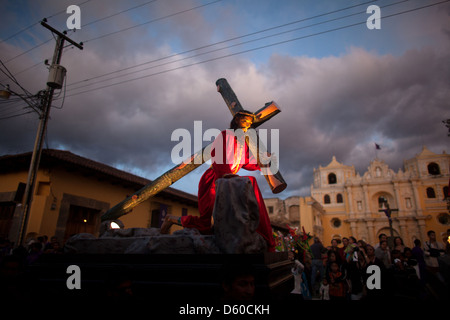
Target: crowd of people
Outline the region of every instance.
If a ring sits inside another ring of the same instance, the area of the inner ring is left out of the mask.
[[[57,238],[52,236],[50,240],[44,235],[42,236],[32,236],[27,238],[23,245],[15,247],[7,238],[0,237],[0,297],[5,297],[14,299],[15,297],[20,298],[26,297],[32,280],[28,278],[25,271],[27,267],[37,261],[42,255],[59,254],[63,254],[63,248]]]
[[[450,299],[450,233],[448,228],[446,237],[439,241],[434,231],[428,231],[427,240],[422,243],[419,239],[415,239],[413,248],[406,246],[401,237],[389,238],[384,234],[380,234],[378,243],[372,245],[351,236],[342,238],[342,243],[335,239],[331,240],[330,245],[326,246],[315,236],[309,250],[297,255],[290,251],[290,257],[293,261],[294,288],[289,296],[294,299],[335,300],[404,299],[435,300],[443,300]],[[12,281],[26,266],[35,263],[42,255],[63,253],[63,249],[55,236],[49,240],[45,235],[26,242],[26,246],[22,246],[14,249],[8,240],[0,238],[0,277],[1,287],[10,294],[14,294],[14,290],[21,289],[20,283]],[[371,281],[372,273],[370,267],[376,265],[380,271],[380,282],[376,288],[367,284]]]
[[[436,233],[430,229],[427,234],[428,240],[423,243],[418,239],[414,239],[414,248],[406,247],[401,237],[395,237],[391,243],[386,234],[379,234],[379,242],[372,245],[351,236],[342,238],[342,246],[336,238],[332,240],[330,246],[325,246],[316,236],[309,250],[296,257],[292,271],[297,282],[291,295],[302,299],[339,300],[392,299],[446,300],[450,298],[450,245],[448,241],[450,234],[449,228],[442,242],[436,239]],[[380,271],[380,284],[375,288],[370,284],[373,271],[372,265],[377,266]]]
[[[8,239],[0,237],[0,263],[4,257],[9,256],[19,257],[23,258],[25,264],[30,264],[34,262],[38,259],[41,254],[63,253],[63,248],[60,243],[56,237],[51,237],[50,239],[45,235],[33,237],[33,236],[28,237],[24,245],[16,248],[15,249],[13,245]]]

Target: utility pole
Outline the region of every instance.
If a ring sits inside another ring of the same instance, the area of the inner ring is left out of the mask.
[[[19,246],[23,244],[30,214],[30,210],[34,192],[36,179],[42,152],[42,148],[45,135],[51,107],[54,91],[57,87],[47,82],[47,87],[43,98],[41,102],[42,111],[40,115],[40,120],[33,151],[28,174],[27,182],[24,194],[23,203],[21,222],[17,242]],[[83,49],[82,43],[78,44],[68,37],[47,24],[45,18],[40,24],[58,36],[57,39],[54,51],[51,67],[59,65],[64,47],[64,42],[67,41],[81,50]]]

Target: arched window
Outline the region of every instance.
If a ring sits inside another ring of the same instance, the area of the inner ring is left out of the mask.
[[[428,164],[428,173],[432,175],[440,175],[440,169],[439,165],[433,162],[432,162]]]
[[[429,186],[426,190],[427,196],[429,198],[436,198],[436,196],[434,188],[430,187]]]
[[[343,198],[341,194],[339,194],[341,193],[337,194],[336,198],[336,202],[339,203],[343,203]]]
[[[324,197],[324,204],[330,204],[331,203],[330,198],[330,197],[327,193]]]
[[[450,197],[449,191],[449,187],[447,186],[443,187],[443,189],[444,199],[448,199],[446,198]]]
[[[331,184],[336,184],[337,182],[337,178],[335,174],[334,173],[330,173],[328,176],[328,183]]]

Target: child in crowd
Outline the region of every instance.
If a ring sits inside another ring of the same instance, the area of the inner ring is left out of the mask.
[[[329,291],[329,286],[328,282],[326,278],[324,278],[321,285],[319,290],[320,294],[320,299],[323,300],[330,300]]]
[[[330,279],[330,283],[329,292],[330,300],[345,300],[346,295],[345,284],[346,283],[345,276],[340,270],[339,266],[337,262],[332,262],[330,265],[330,271],[328,277]]]

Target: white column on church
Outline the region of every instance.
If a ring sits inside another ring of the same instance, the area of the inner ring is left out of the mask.
[[[366,220],[366,223],[368,231],[368,235],[369,239],[368,238],[369,244],[374,245],[378,239],[375,239],[374,221],[374,219],[372,218]]]
[[[357,235],[356,221],[350,221],[350,229],[351,235],[358,239],[359,237],[358,233]]]
[[[371,212],[370,209],[370,205],[368,188],[367,185],[363,185],[364,197],[366,203],[365,204],[365,208],[366,216],[369,217]]]
[[[347,192],[348,205],[349,213],[350,217],[353,217],[355,213],[353,207],[353,201],[352,197],[351,186],[345,186],[346,194]]]
[[[411,242],[409,238],[407,230],[406,221],[407,218],[403,218],[399,220],[399,227],[400,236],[403,240],[405,244],[405,245],[410,246],[411,244]]]
[[[414,179],[411,183],[414,196],[416,213],[417,216],[421,216],[423,215],[423,211],[421,208],[419,192],[418,187],[419,189],[419,183],[415,180]]]
[[[394,182],[394,192],[396,199],[396,203],[399,214],[400,217],[402,211],[403,210],[402,205],[403,204],[400,198],[399,191],[399,186],[398,182]]]

